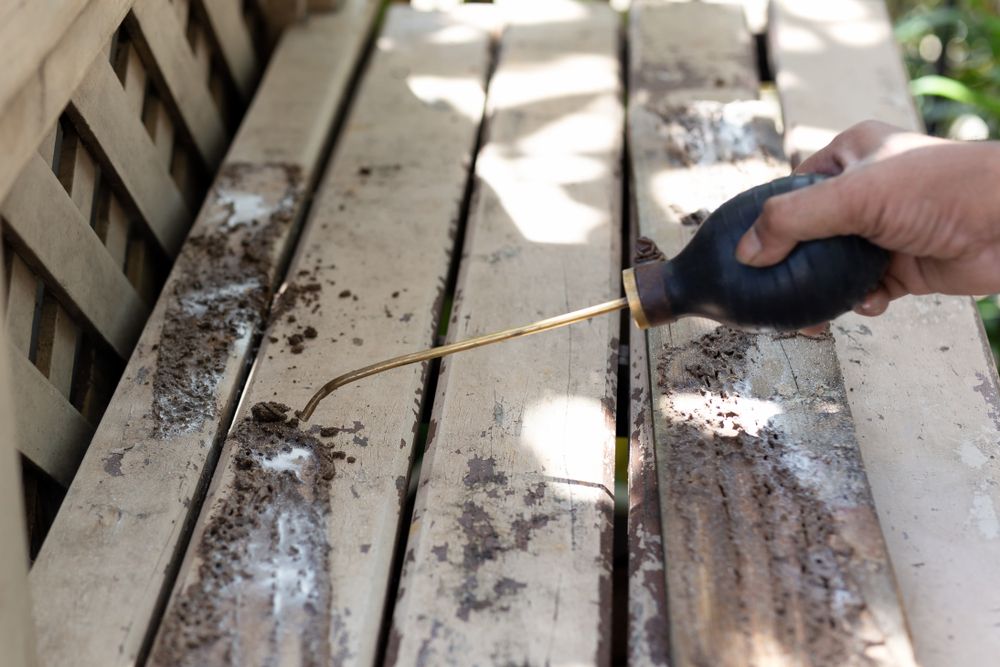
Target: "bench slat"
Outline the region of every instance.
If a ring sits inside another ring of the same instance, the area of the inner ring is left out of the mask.
[[[1000,394],[994,362],[974,304],[969,298],[934,295],[897,300],[883,317],[843,316],[833,327],[861,449],[922,666],[991,664],[1000,653],[1000,635],[994,625],[1000,602],[1000,524],[995,520],[1000,507],[1000,460],[995,455],[1000,436]],[[804,158],[842,130],[861,120],[875,118],[914,130],[922,129],[907,88],[907,81],[883,2],[853,0],[810,6],[783,0],[772,3],[771,48],[787,129],[788,154]],[[806,37],[824,45],[820,52],[805,48]],[[865,41],[843,41],[844,35],[866,35]]]
[[[132,8],[130,25],[138,48],[148,53],[147,62],[155,62],[158,70],[146,73],[161,79],[194,142],[201,159],[210,172],[219,164],[227,143],[227,136],[220,112],[210,94],[206,77],[200,76],[200,68],[185,36],[184,28],[169,4],[160,0],[137,0]]]
[[[546,664],[550,659],[566,664],[606,664],[610,659],[611,576],[614,472],[614,410],[618,365],[618,316],[610,315],[568,328],[443,359],[386,658],[387,664]],[[489,140],[476,161],[477,185],[448,337],[458,340],[615,298],[620,292],[620,166],[623,123],[618,53],[618,15],[604,4],[508,3],[497,71],[489,85]]]
[[[170,580],[180,562],[179,543],[183,543],[210,469],[216,455],[220,424],[232,411],[245,368],[253,330],[259,322],[249,312],[244,327],[220,332],[185,328],[185,306],[196,318],[201,304],[226,303],[226,295],[245,284],[238,270],[231,280],[220,276],[217,292],[201,293],[191,279],[198,268],[217,264],[230,255],[210,261],[198,247],[189,243],[181,254],[131,358],[113,398],[30,574],[40,658],[43,664],[133,665],[149,632],[149,624],[167,598]],[[291,137],[322,138],[342,99],[375,12],[375,3],[355,0],[354,9],[291,30],[275,55],[258,96],[297,100],[296,105],[261,104],[261,109],[281,108],[282,114],[260,119],[252,107],[248,124],[274,128],[274,135],[256,134],[254,161],[226,164],[192,231],[212,246],[213,234],[226,230],[242,178],[263,200],[253,207],[262,221],[277,207],[279,219],[295,220],[321,147],[287,143]],[[273,280],[278,259],[286,250],[291,223],[279,224],[255,246],[266,279]],[[314,76],[307,88],[288,86],[295,78],[287,73],[309,67]],[[228,233],[234,248],[252,232],[245,224]],[[180,405],[193,407],[195,414],[178,412],[160,420],[155,416]],[[188,358],[205,360],[209,373],[184,364]],[[286,162],[272,165],[268,148],[273,145]],[[218,313],[223,322],[238,315],[233,311]],[[169,368],[178,370],[177,385],[172,384]],[[158,367],[160,359],[174,360],[167,369]],[[199,377],[211,383],[206,387],[192,383]],[[195,349],[182,348],[194,336]],[[181,319],[166,322],[168,312]]]
[[[220,47],[222,58],[239,93],[245,100],[249,98],[256,80],[258,68],[257,56],[252,42],[250,33],[242,12],[243,3],[239,0],[201,0],[213,34]]]
[[[68,401],[28,359],[18,351],[8,346],[6,350],[10,358],[8,365],[10,386],[17,388],[12,397],[14,409],[14,425],[18,447],[26,457],[63,486],[70,485],[94,429]]]
[[[25,250],[25,254],[44,273],[47,282],[64,300],[67,305],[75,306],[81,316],[123,359],[128,357],[149,311],[89,226],[80,211],[76,209],[50,169],[39,156],[35,156],[19,178],[9,197],[0,207],[0,211],[7,223],[7,230]],[[38,202],[46,202],[46,207],[38,206]]]
[[[20,171],[63,111],[71,96],[93,62],[106,47],[134,0],[91,0],[71,25],[58,39],[58,43],[44,60],[35,63],[30,77],[10,99],[0,106],[0,146],[4,147],[4,159],[0,161],[0,200],[6,195]],[[5,24],[19,30],[24,30],[19,20]],[[46,19],[37,25],[50,25]],[[45,12],[52,11],[46,6]]]
[[[879,665],[913,665],[912,650],[854,434],[854,428],[832,340],[734,332],[706,320],[690,318],[648,333],[653,385],[654,426],[666,560],[673,664],[745,665],[782,657],[794,664],[838,664],[864,660]],[[697,228],[682,222],[683,216],[704,206],[709,210],[748,187],[787,173],[777,134],[762,122],[769,112],[757,101],[752,44],[740,7],[697,3],[639,4],[630,14],[631,102],[628,129],[639,231],[658,241],[667,256],[679,251]]]
[[[313,391],[331,376],[361,364],[432,345],[441,309],[439,293],[447,274],[470,161],[483,108],[483,87],[489,60],[489,35],[473,23],[487,8],[449,15],[433,15],[393,6],[356,96],[329,173],[320,187],[279,305],[282,314],[270,323],[238,419],[249,418],[249,406],[272,399],[301,408]],[[150,659],[150,665],[213,664],[236,651],[249,663],[297,663],[304,653],[323,664],[370,665],[376,658],[412,449],[418,428],[425,372],[415,365],[343,389],[321,406],[309,427],[322,444],[292,464],[296,473],[268,472],[261,466],[251,478],[241,465],[252,446],[232,436],[225,445],[213,484]],[[340,450],[332,480],[316,479],[316,456]],[[266,505],[252,509],[245,504],[268,484],[278,489]],[[249,533],[228,533],[241,520],[243,510],[250,509],[258,525]],[[310,328],[317,332],[297,353],[288,339]],[[285,566],[304,572],[292,582],[281,577]],[[224,584],[232,572],[249,572],[234,584]],[[229,561],[225,572],[211,568],[220,557]],[[218,537],[223,531],[233,536],[221,551]],[[272,613],[271,598],[280,599],[280,613]],[[321,426],[333,427],[325,437],[316,432]],[[227,619],[218,630],[217,614]]]
[[[120,183],[162,247],[171,257],[175,255],[190,225],[192,215],[178,188],[159,159],[154,145],[130,102],[109,61],[102,58],[96,61],[72,99],[70,111],[76,130],[88,139],[88,145],[101,152],[103,159],[110,168],[104,174],[111,182]]]

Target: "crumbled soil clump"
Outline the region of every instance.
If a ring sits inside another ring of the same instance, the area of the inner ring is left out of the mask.
[[[645,236],[640,236],[635,240],[633,255],[634,257],[633,262],[637,264],[655,261],[664,261],[667,259],[665,255],[653,240]]]
[[[231,455],[232,482],[214,502],[212,512],[195,547],[198,558],[197,578],[188,584],[166,614],[148,664],[157,665],[239,664],[242,656],[253,653],[261,665],[280,662],[281,647],[297,640],[304,665],[328,665],[331,661],[329,646],[331,591],[328,570],[327,518],[330,512],[328,483],[335,473],[335,461],[346,458],[345,453],[334,450],[298,427],[297,420],[287,418],[289,406],[270,402],[253,405],[250,418],[239,421],[225,444]]]
[[[757,336],[722,327],[683,346],[670,348],[660,355],[657,384],[667,397],[663,437],[670,447],[665,469],[676,534],[668,538],[687,551],[681,563],[675,555],[672,565],[695,591],[705,558],[715,561],[709,568],[712,578],[710,612],[750,633],[750,616],[773,613],[773,636],[790,655],[809,656],[808,665],[871,665],[865,653],[866,604],[849,566],[854,550],[838,532],[835,511],[810,484],[808,474],[823,474],[823,466],[844,466],[831,451],[828,461],[811,459],[792,438],[768,422],[762,427],[748,425],[753,415],[747,382],[748,359],[757,345]],[[771,570],[746,577],[740,570],[764,565]],[[703,400],[692,407],[691,395],[700,395]],[[761,548],[769,554],[766,560],[760,558]],[[761,576],[768,582],[763,589],[759,583]],[[752,612],[746,607],[759,607],[764,611]],[[750,647],[754,638],[745,637]]]
[[[153,437],[162,438],[197,431],[206,421],[217,417],[217,391],[235,341],[260,328],[270,298],[272,265],[277,244],[292,221],[304,191],[300,170],[286,166],[231,165],[221,174],[210,196],[216,198],[215,225],[190,237],[176,263],[161,332],[153,381]],[[251,199],[259,216],[250,218],[238,198]]]

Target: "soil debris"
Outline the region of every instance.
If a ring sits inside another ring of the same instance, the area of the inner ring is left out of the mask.
[[[824,446],[820,456],[782,428],[783,419],[825,419],[802,415],[814,410],[806,397],[795,397],[805,408],[788,401],[778,411],[782,418],[760,416],[767,396],[753,396],[753,365],[766,338],[723,327],[660,355],[658,384],[666,399],[664,411],[664,441],[671,443],[667,487],[678,533],[667,538],[674,544],[673,568],[682,582],[699,575],[705,547],[695,552],[694,544],[708,544],[718,561],[708,599],[680,601],[679,615],[704,605],[719,623],[733,623],[751,633],[746,608],[765,604],[769,616],[775,603],[779,609],[772,637],[791,655],[812,656],[809,664],[870,665],[865,655],[866,641],[878,634],[852,569],[853,550],[839,529],[847,517],[858,517],[864,478],[858,455],[848,452],[849,447]],[[769,552],[768,597],[742,573],[745,553]],[[825,492],[818,479],[840,479],[835,497]],[[714,517],[708,524],[699,523],[694,517]]]
[[[260,403],[251,408],[252,419],[240,420],[227,440],[235,477],[225,496],[218,499],[195,548],[199,560],[196,578],[189,582],[166,614],[148,665],[175,665],[236,664],[249,653],[260,658],[260,664],[278,663],[282,647],[292,640],[300,644],[299,654],[305,665],[330,665],[331,589],[328,572],[330,547],[327,541],[327,521],[330,511],[328,483],[335,473],[334,461],[345,453],[334,451],[284,418],[289,407],[274,403]],[[270,619],[270,626],[261,633],[263,619]],[[257,619],[243,627],[239,619]]]
[[[157,363],[153,375],[152,436],[160,439],[199,430],[206,421],[215,418],[218,410],[216,393],[236,341],[249,338],[260,326],[270,298],[272,265],[278,251],[277,246],[293,219],[303,195],[302,176],[297,168],[284,165],[258,165],[234,164],[223,169],[210,194],[213,208],[207,214],[214,224],[190,236],[175,264],[157,355]]]
[[[641,236],[636,239],[633,253],[634,257],[633,262],[637,264],[655,261],[664,261],[667,259],[665,255],[653,240],[645,236]]]
[[[282,422],[287,420],[287,414],[291,408],[287,405],[275,402],[262,402],[251,406],[251,412],[253,420],[259,422]]]

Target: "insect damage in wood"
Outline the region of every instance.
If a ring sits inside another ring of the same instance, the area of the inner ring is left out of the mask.
[[[211,192],[210,228],[189,238],[174,268],[175,283],[170,294],[157,351],[157,362],[153,377],[153,436],[160,439],[195,431],[217,414],[216,390],[225,371],[234,342],[253,333],[264,316],[270,296],[271,284],[269,276],[283,231],[292,222],[303,193],[304,184],[299,168],[286,165],[266,165],[234,164],[224,168]]]
[[[308,432],[299,429],[298,419],[288,418],[289,406],[271,402],[252,405],[250,418],[239,421],[225,444],[232,451],[234,480],[218,504],[194,549],[199,559],[197,579],[180,592],[163,624],[149,663],[155,665],[237,664],[250,652],[264,665],[286,653],[289,642],[298,642],[297,652],[306,666],[330,664],[331,592],[328,562],[327,521],[331,511],[328,486],[336,471],[335,461],[346,457],[312,435],[315,426]],[[255,615],[274,616],[277,626],[286,626],[287,632],[275,631],[267,639],[241,637],[241,619]]]
[[[699,101],[686,104],[645,105],[645,109],[655,112],[662,121],[659,132],[663,139],[667,158],[674,166],[687,167],[753,159],[762,159],[768,164],[785,164],[780,137],[776,130],[771,112],[763,103],[755,101],[742,101],[725,103],[709,101]],[[707,217],[701,210],[684,214],[681,219],[684,225],[697,225]]]
[[[764,633],[775,645],[770,649],[812,665],[884,665],[874,656],[885,639],[869,608],[858,564],[870,574],[888,567],[878,552],[882,545],[839,374],[799,383],[792,370],[790,386],[762,349],[789,342],[721,328],[681,346],[661,351],[657,383],[662,392],[660,432],[671,442],[666,468],[667,492],[678,512],[667,529],[675,545],[688,550],[683,563],[675,563],[671,583],[675,599],[713,609],[714,624],[743,636],[732,645],[755,656]],[[814,345],[820,355],[825,345],[803,339],[798,345]],[[711,661],[714,655],[694,653],[694,658]],[[708,575],[712,580],[707,588],[699,578]],[[685,614],[693,609],[677,608],[676,613]]]

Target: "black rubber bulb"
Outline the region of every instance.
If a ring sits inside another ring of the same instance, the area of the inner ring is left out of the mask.
[[[758,330],[791,331],[830,320],[853,308],[878,284],[888,265],[889,253],[858,236],[844,236],[800,243],[785,260],[773,266],[762,268],[749,267],[738,262],[733,255],[738,241],[759,216],[764,203],[769,197],[812,185],[825,177],[810,174],[783,177],[741,193],[721,206],[705,220],[688,245],[674,259],[636,264],[633,276],[626,271],[625,284],[630,307],[640,327],[663,325],[689,315],[703,316],[735,327]]]

